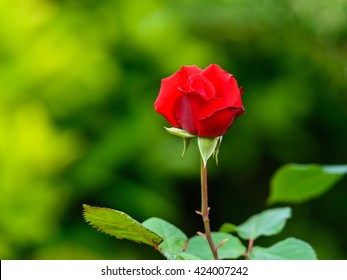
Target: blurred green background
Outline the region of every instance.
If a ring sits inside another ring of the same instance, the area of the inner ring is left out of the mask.
[[[190,237],[202,228],[202,223],[194,211],[200,208],[199,161],[196,145],[191,145],[184,159],[180,158],[182,144],[180,139],[166,133],[162,127],[168,123],[152,109],[159,90],[161,79],[174,73],[183,65],[196,65],[203,68],[214,62],[234,75],[245,91],[243,99],[247,113],[238,119],[223,139],[218,168],[211,160],[209,178],[212,229],[217,230],[223,222],[241,223],[250,216],[265,209],[270,179],[277,168],[288,162],[332,164],[345,164],[347,156],[347,2],[340,0],[263,0],[203,0],[199,1],[131,0],[32,0],[12,1],[0,0],[0,259],[157,259],[162,257],[150,247],[112,238],[93,229],[82,219],[82,203],[122,210],[141,222],[154,215],[179,226]],[[320,259],[347,259],[347,182],[346,177],[326,194],[305,204],[293,205],[293,215],[283,233],[279,237],[259,239],[258,245],[269,245],[288,236],[294,236],[307,241],[314,247]]]

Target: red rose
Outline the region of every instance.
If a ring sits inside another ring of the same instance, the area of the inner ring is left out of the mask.
[[[241,99],[242,89],[239,89],[237,82],[232,75],[223,70],[220,66],[213,64],[202,70],[195,66],[184,66],[178,71],[171,76],[162,80],[160,91],[154,105],[156,111],[164,116],[172,126],[183,129],[191,134],[203,137],[216,137],[224,135],[233,122],[235,118],[245,112]]]

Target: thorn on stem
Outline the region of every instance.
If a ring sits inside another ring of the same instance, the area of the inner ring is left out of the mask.
[[[216,251],[227,242],[230,240],[227,238],[225,239],[224,239],[220,242],[216,248]]]
[[[203,216],[201,215],[203,215],[201,211],[195,210],[196,214]]]
[[[205,234],[199,231],[198,230],[197,235],[198,235],[204,238],[205,239],[207,239]]]

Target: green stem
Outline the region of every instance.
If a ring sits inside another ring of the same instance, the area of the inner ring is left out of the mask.
[[[207,175],[207,163],[205,167],[203,160],[201,158],[201,215],[203,220],[205,232],[204,236],[208,242],[210,247],[213,254],[214,259],[219,260],[217,251],[218,249],[214,244],[212,238],[210,227],[209,213],[208,200],[208,196]]]

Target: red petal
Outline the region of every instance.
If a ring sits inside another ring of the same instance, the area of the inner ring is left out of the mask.
[[[212,127],[210,128],[203,127],[203,130],[214,130],[213,126],[214,127],[225,126],[225,122],[229,128],[229,121],[226,114],[221,120],[218,116],[226,109],[235,111],[234,113],[242,114],[244,111],[242,104],[238,107],[232,106],[226,106],[223,99],[212,99],[214,98],[207,99],[203,97],[199,94],[195,92],[191,93],[186,93],[180,96],[177,100],[174,107],[175,111],[175,118],[178,122],[180,128],[181,127],[192,134],[201,136],[201,121],[204,125],[206,119],[212,118],[216,118],[216,122],[206,123]],[[223,135],[221,134],[217,135],[214,135],[211,137]],[[217,128],[216,130],[218,131],[221,129]],[[234,118],[232,115],[230,118]],[[219,120],[221,124],[217,122]]]
[[[189,88],[190,90],[185,92],[195,92],[199,93],[202,97],[207,98],[215,98],[216,94],[215,89],[212,83],[205,77],[200,74],[193,74],[188,77]]]
[[[234,106],[240,94],[237,82],[233,76],[229,73],[224,70],[219,66],[215,64],[212,64],[203,70],[201,74],[207,78],[213,85],[215,89],[216,93],[216,97],[220,97],[224,99],[224,104],[228,106]]]
[[[239,107],[229,107],[215,112],[211,115],[205,118],[200,120],[199,123],[198,135],[202,137],[217,137],[225,134],[234,121],[236,117],[244,113],[244,109]]]
[[[206,101],[196,92],[187,93],[180,96],[177,100],[175,104],[175,116],[179,123],[180,127],[192,134],[197,135],[198,129],[198,121],[201,117],[202,110]]]
[[[195,66],[183,66],[181,69],[169,77],[162,79],[160,91],[158,96],[154,104],[154,107],[156,111],[164,116],[172,126],[179,127],[179,123],[177,121],[175,117],[174,110],[174,106],[181,93],[178,89],[179,87],[184,85],[187,81],[188,77],[192,74],[201,72],[201,69]]]

